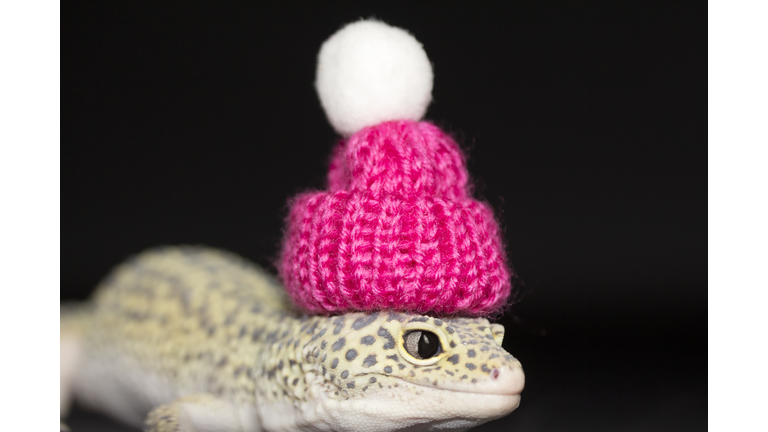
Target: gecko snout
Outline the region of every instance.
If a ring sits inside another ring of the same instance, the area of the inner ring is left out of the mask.
[[[483,386],[488,393],[515,395],[521,393],[523,389],[525,381],[525,377],[521,367],[510,367],[505,366],[493,368],[489,374],[486,382]]]

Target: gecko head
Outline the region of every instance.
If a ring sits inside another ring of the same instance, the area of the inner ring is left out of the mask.
[[[317,388],[321,396],[315,411],[319,414],[315,421],[324,421],[334,430],[463,430],[506,415],[518,407],[525,378],[520,363],[500,346],[505,331],[502,325],[488,323],[486,319],[453,318],[441,319],[420,315],[381,312],[377,313],[355,313],[329,318],[329,329],[317,343],[324,348],[317,358]]]

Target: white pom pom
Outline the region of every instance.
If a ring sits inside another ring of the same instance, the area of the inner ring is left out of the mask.
[[[430,102],[433,83],[433,75],[430,62],[421,44],[405,30],[390,26],[380,21],[364,20],[348,24],[325,41],[319,52],[315,84],[321,103],[330,122],[335,130],[346,137],[365,127],[391,120],[421,120]]]

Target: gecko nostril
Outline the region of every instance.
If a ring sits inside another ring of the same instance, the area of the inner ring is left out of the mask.
[[[494,380],[498,379],[500,375],[500,372],[498,368],[494,368],[491,373],[491,378]]]

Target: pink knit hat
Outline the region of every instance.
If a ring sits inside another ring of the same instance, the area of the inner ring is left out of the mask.
[[[470,198],[464,155],[453,139],[431,123],[419,121],[431,99],[432,75],[430,64],[420,44],[409,33],[376,21],[359,21],[343,28],[324,43],[319,56],[316,86],[326,113],[337,131],[346,136],[335,148],[328,175],[328,191],[303,193],[292,200],[281,254],[280,275],[296,306],[312,313],[341,313],[351,311],[397,310],[436,315],[486,316],[499,312],[510,296],[510,278],[499,228],[490,206]]]

